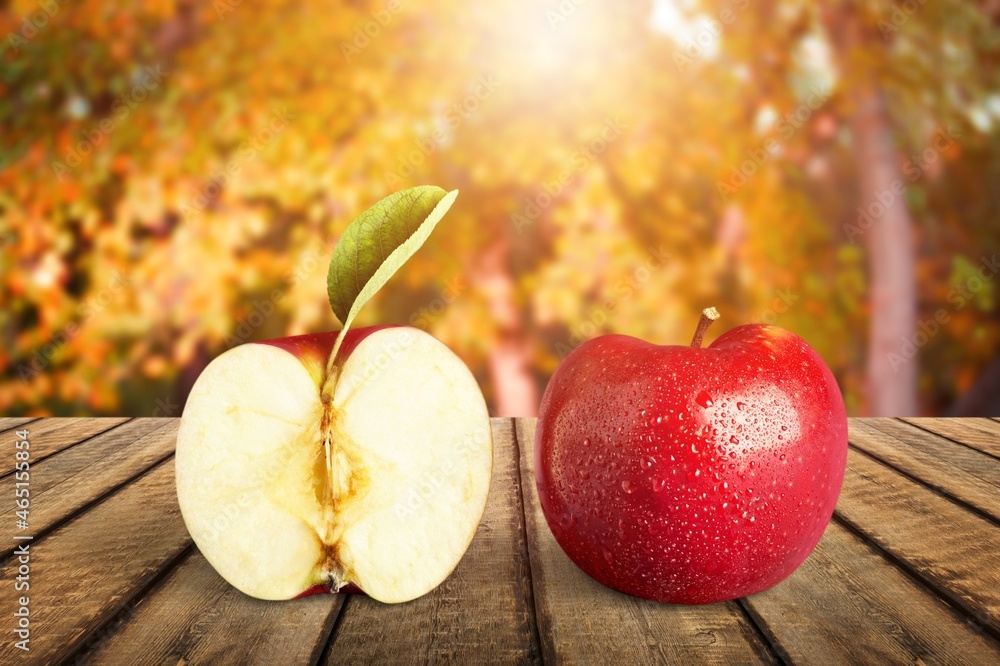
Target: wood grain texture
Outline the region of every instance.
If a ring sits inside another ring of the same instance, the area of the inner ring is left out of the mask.
[[[30,544],[31,660],[35,663],[55,663],[72,655],[101,627],[126,613],[132,600],[178,557],[190,543],[177,503],[174,484],[174,466],[172,460],[162,464],[47,536]],[[11,619],[18,595],[5,592],[0,597],[0,616]],[[0,655],[12,654],[15,637],[11,630],[0,633]],[[18,564],[16,556],[3,563],[4,582],[13,580]]]
[[[326,664],[492,663],[513,664],[537,663],[539,656],[537,636],[534,632],[534,614],[520,494],[517,451],[511,419],[493,419],[494,464],[491,488],[483,520],[469,549],[450,577],[428,595],[404,604],[385,605],[363,596],[350,597],[325,657]]]
[[[156,664],[286,664],[316,663],[330,633],[345,598],[341,595],[321,595],[285,602],[268,602],[246,596],[221,578],[197,550],[193,551],[153,590],[138,602],[124,621],[108,627],[82,656],[89,665]]]
[[[530,558],[539,633],[545,663],[585,664],[598,663],[657,664],[670,663],[772,663],[776,659],[736,602],[699,606],[670,605],[635,598],[612,590],[591,579],[570,561],[549,531],[537,499],[533,468],[534,419],[518,419],[517,429]]]
[[[570,562],[553,538],[538,506],[533,469],[534,419],[494,419],[494,476],[485,517],[471,548],[448,580],[426,597],[401,605],[383,605],[364,597],[319,596],[291,602],[264,602],[244,596],[219,577],[190,542],[176,505],[172,453],[178,419],[44,419],[27,422],[32,444],[31,533],[44,534],[31,543],[31,664],[78,658],[94,664],[395,663],[696,663],[1000,663],[1000,461],[994,455],[1000,424],[992,419],[850,419],[852,447],[837,516],[814,553],[792,577],[772,589],[737,602],[707,606],[673,606],[631,598],[597,584]],[[12,584],[18,562],[10,554],[12,511],[0,506],[0,572],[6,584]],[[18,595],[0,593],[0,614],[11,618]],[[13,632],[0,634],[0,655],[13,654]],[[0,443],[6,447],[14,420],[0,419]],[[12,492],[13,477],[0,478],[0,496]]]
[[[996,636],[1000,635],[1000,529],[994,523],[971,512],[934,491],[900,475],[889,467],[852,448],[849,452],[847,471],[836,514],[856,530],[895,558],[942,595],[959,605]]]
[[[951,439],[1000,459],[1000,423],[990,418],[906,418],[901,420],[923,429]]]
[[[8,430],[12,430],[38,420],[36,417],[5,417],[0,419],[0,434]]]
[[[873,418],[852,421],[850,425],[850,441],[852,445],[941,492],[973,507],[1000,523],[1000,461],[984,454],[913,426],[890,418]]]
[[[848,530],[835,522],[830,524],[817,548],[793,575],[775,587],[744,600],[751,614],[781,652],[785,661],[804,664],[837,663],[863,664],[940,663],[973,665],[1000,662],[1000,645],[969,624],[964,617],[922,585],[918,583]]]
[[[81,441],[106,431],[129,420],[128,418],[45,418],[29,424],[25,427],[29,432],[29,439],[32,465],[41,461],[47,457]],[[13,456],[5,456],[0,467],[0,477],[13,473],[15,462]],[[0,442],[13,441],[14,431],[0,434]]]
[[[78,445],[52,455],[30,468],[30,505],[29,533],[37,537],[68,516],[161,461],[174,450],[178,425],[177,419],[160,418],[156,419],[137,419],[100,434]],[[0,516],[0,560],[14,550],[15,507],[11,505]],[[0,479],[0,497],[14,497],[15,474]]]

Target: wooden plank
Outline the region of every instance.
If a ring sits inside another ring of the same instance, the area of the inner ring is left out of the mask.
[[[0,419],[0,433],[10,430],[13,430],[22,426],[38,420],[36,417],[5,417]]]
[[[128,418],[46,418],[28,425],[31,457],[32,465],[72,445],[122,424],[129,420]],[[6,456],[0,466],[0,477],[13,473],[15,461],[13,456]],[[13,431],[3,434],[2,439],[6,441],[13,436]]]
[[[906,418],[902,420],[925,430],[954,440],[1000,459],[1000,424],[989,418]]]
[[[774,663],[775,657],[736,602],[699,606],[670,605],[634,598],[603,586],[590,578],[572,563],[557,543],[548,528],[538,502],[535,486],[533,449],[535,420],[519,418],[517,431],[531,568],[539,633],[544,661],[548,663],[618,663],[641,664],[684,663]]]
[[[37,537],[65,518],[161,461],[174,450],[179,419],[158,418],[154,419],[136,419],[47,458],[30,469],[30,496],[29,533]],[[14,542],[16,508],[11,504],[0,516],[0,559],[9,555],[16,546]],[[0,479],[0,497],[14,497],[15,475]]]
[[[31,658],[34,663],[55,663],[70,656],[87,641],[88,637],[127,608],[133,598],[152,583],[163,570],[171,565],[190,543],[176,500],[173,460],[160,465],[78,517],[39,540],[30,542],[30,582]],[[19,594],[5,592],[0,597],[0,616],[12,619]],[[0,632],[0,654],[13,654],[16,637],[12,630]],[[6,581],[14,580],[18,567],[17,556],[4,563],[2,578]]]
[[[973,507],[1000,523],[1000,462],[994,458],[908,424],[889,418],[872,418],[861,420],[850,421],[849,434],[851,445],[916,478],[935,489]]]
[[[1000,528],[992,522],[969,511],[934,491],[897,473],[893,469],[852,448],[848,455],[848,466],[836,514],[851,526],[887,552],[941,594],[967,611],[995,637],[1000,636]]]
[[[324,660],[328,664],[357,663],[537,663],[539,658],[524,530],[517,451],[511,419],[493,419],[494,463],[492,483],[483,521],[467,553],[449,578],[428,595],[404,604],[384,605],[363,596],[350,597]]]
[[[748,609],[786,661],[793,663],[840,663],[861,664],[924,663],[975,664],[1000,663],[1000,644],[986,636],[940,598],[899,569],[850,531],[835,522],[828,527],[818,547],[793,575],[774,588],[744,599]]]
[[[89,664],[283,664],[316,663],[331,631],[345,597],[341,595],[319,595],[287,602],[269,602],[246,596],[221,578],[197,550],[193,549],[183,562],[169,573],[159,585],[130,608],[123,622],[114,623],[91,639],[89,648],[79,656]]]

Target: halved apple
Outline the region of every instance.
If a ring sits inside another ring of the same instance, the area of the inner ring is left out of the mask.
[[[219,356],[201,373],[184,408],[176,449],[176,483],[183,519],[203,555],[226,580],[248,595],[264,599],[287,599],[319,592],[357,589],[382,602],[403,602],[423,595],[445,580],[469,546],[484,512],[491,477],[492,444],[488,410],[474,377],[458,357],[430,335],[409,327],[376,327],[348,331],[335,361],[340,373],[329,405],[320,398],[326,364],[338,333],[306,335],[241,345]]]

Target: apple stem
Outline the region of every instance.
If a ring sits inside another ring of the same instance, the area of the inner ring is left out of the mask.
[[[710,307],[703,310],[692,341],[691,346],[695,348],[700,348],[705,334],[714,321],[720,318],[720,314],[714,307]]]

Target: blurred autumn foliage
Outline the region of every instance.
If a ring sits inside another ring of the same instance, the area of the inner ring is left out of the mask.
[[[701,308],[715,304],[724,316],[708,338],[749,320],[775,323],[799,333],[823,355],[840,382],[851,413],[984,413],[1000,409],[995,253],[1000,239],[1000,2],[659,0],[648,2],[385,0],[338,2],[149,0],[145,2],[19,0],[0,4],[0,328],[0,414],[178,414],[191,384],[209,360],[240,342],[336,328],[325,295],[325,267],[338,235],[357,214],[389,192],[424,182],[462,191],[456,205],[430,241],[361,315],[357,325],[407,321],[436,335],[463,357],[477,375],[496,415],[533,415],[548,376],[569,349],[598,333],[625,333],[660,343],[687,344]]]

